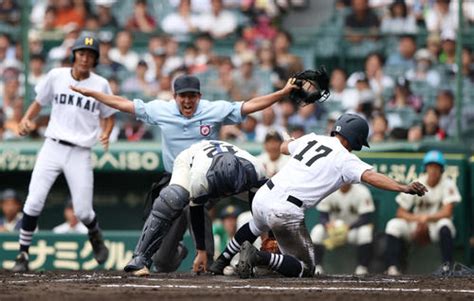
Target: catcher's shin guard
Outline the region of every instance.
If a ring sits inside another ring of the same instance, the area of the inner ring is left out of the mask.
[[[149,268],[152,263],[152,257],[154,253],[158,250],[164,237],[168,231],[171,225],[171,222],[156,216],[152,213],[148,217],[143,229],[141,236],[135,249],[134,254],[132,259],[123,269],[127,272],[132,272],[140,270],[144,268]]]

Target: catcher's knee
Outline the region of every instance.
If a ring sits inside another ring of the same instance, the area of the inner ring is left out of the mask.
[[[320,224],[317,224],[312,230],[310,235],[312,240],[313,244],[322,244],[325,236],[326,235],[326,231],[324,225]]]
[[[372,225],[364,225],[358,228],[357,229],[357,245],[362,245],[371,243],[373,239],[373,229]]]
[[[189,204],[189,192],[185,189],[179,185],[171,184],[161,190],[159,196],[153,204],[152,213],[156,216],[169,220],[173,220],[179,216],[184,208]]]
[[[407,222],[404,220],[399,218],[390,219],[385,228],[385,233],[393,236],[397,238],[402,238],[404,230],[407,226]]]

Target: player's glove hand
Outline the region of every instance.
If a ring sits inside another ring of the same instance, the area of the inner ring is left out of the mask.
[[[316,70],[306,70],[296,74],[291,77],[295,80],[294,84],[300,88],[298,89],[293,89],[290,94],[290,100],[294,103],[298,105],[304,104],[311,104],[316,102],[324,102],[328,98],[330,94],[329,89],[329,77],[327,72],[324,66],[322,66]]]
[[[265,238],[262,242],[260,250],[272,253],[280,254],[280,252],[277,241],[274,237]]]
[[[419,196],[423,196],[428,190],[427,189],[424,185],[419,182],[413,182],[408,185],[407,184],[405,191],[403,192],[410,194],[415,194]]]
[[[346,224],[342,223],[343,224],[330,224],[327,228],[327,236],[328,236],[323,242],[324,245],[326,249],[331,250],[345,244],[347,240],[347,236],[349,229],[349,228]]]
[[[193,272],[197,273],[195,274],[199,274],[202,272],[206,272],[207,270],[207,254],[206,250],[197,250],[197,254],[194,260],[193,265]]]

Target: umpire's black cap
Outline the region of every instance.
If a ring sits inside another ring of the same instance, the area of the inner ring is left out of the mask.
[[[174,84],[174,92],[177,94],[188,92],[193,92],[200,93],[200,82],[198,78],[194,76],[190,75],[182,75],[175,79]]]

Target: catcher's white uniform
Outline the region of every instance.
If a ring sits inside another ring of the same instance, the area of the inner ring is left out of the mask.
[[[287,164],[268,182],[258,190],[252,205],[254,217],[250,223],[250,228],[253,234],[258,235],[263,232],[271,229],[275,235],[282,253],[292,255],[303,262],[308,273],[313,274],[314,268],[314,253],[312,241],[304,223],[304,210],[315,206],[324,198],[336,190],[344,183],[359,183],[364,172],[372,168],[346,149],[336,137],[321,136],[311,133],[289,143],[288,147],[291,157]]]
[[[396,201],[400,206],[408,211],[412,210],[413,214],[433,214],[439,211],[444,205],[452,203],[457,203],[461,201],[461,197],[458,189],[454,181],[443,173],[441,180],[436,186],[430,187],[427,182],[427,175],[423,175],[418,180],[427,187],[428,191],[425,195],[421,197],[414,195],[400,194],[396,197]],[[404,219],[398,218],[394,218],[389,221],[386,226],[385,232],[398,238],[402,238],[406,240],[410,240],[417,227],[417,222],[409,222]],[[443,218],[435,222],[428,223],[429,230],[429,234],[431,241],[435,242],[439,240],[439,231],[443,226],[447,226],[450,230],[453,237],[455,236],[456,232],[452,219],[448,218]]]
[[[321,212],[325,212],[329,214],[330,222],[342,221],[345,225],[349,226],[355,222],[359,217],[360,215],[370,213],[375,211],[375,208],[371,194],[368,188],[361,184],[354,185],[351,185],[351,188],[345,193],[340,190],[338,190],[333,193],[320,202],[316,207],[317,210]],[[373,224],[367,224],[351,229],[347,235],[347,242],[358,245],[368,244],[372,242],[372,238]],[[327,232],[323,224],[317,224],[311,232],[311,238],[314,244],[322,244]]]

